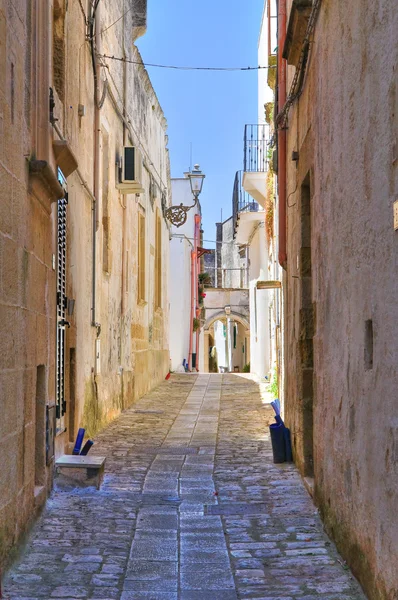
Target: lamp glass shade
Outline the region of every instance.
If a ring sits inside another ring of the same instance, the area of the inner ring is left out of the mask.
[[[198,169],[194,169],[189,175],[190,182],[192,194],[196,197],[198,197],[202,191],[203,181],[205,177],[205,175]]]

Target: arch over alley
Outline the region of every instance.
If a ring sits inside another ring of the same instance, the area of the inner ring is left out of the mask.
[[[242,371],[244,366],[250,362],[250,331],[249,294],[247,289],[225,288],[206,289],[206,297],[204,303],[204,313],[205,323],[202,331],[201,356],[201,369],[204,373],[222,371]]]

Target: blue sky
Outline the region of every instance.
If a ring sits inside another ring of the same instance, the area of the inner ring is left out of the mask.
[[[231,199],[235,171],[242,169],[243,155],[243,132],[245,123],[257,123],[257,72],[208,72],[167,70],[148,67],[150,77],[168,122],[169,145],[172,177],[180,177],[188,170],[190,162],[190,146],[192,142],[192,163],[199,163],[206,176],[201,197],[205,239],[215,240],[215,222],[220,220],[222,208],[223,221],[231,215]],[[175,0],[148,0],[148,31],[137,43],[144,61],[173,65],[206,66],[257,66],[257,44],[264,0]]]

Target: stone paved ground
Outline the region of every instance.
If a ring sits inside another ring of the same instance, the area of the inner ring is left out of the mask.
[[[66,599],[107,600],[363,600],[364,596],[323,531],[320,521],[293,465],[273,465],[267,426],[271,418],[271,410],[262,403],[257,384],[245,377],[234,375],[174,375],[170,380],[142,399],[97,437],[93,453],[107,456],[106,475],[101,491],[56,489],[33,531],[20,559],[7,574],[5,581],[5,597],[11,600],[57,600]]]

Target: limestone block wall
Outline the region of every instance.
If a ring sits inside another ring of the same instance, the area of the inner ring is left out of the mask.
[[[43,73],[32,48],[32,30],[37,24],[38,12],[26,3],[0,0],[0,332],[0,453],[1,457],[0,478],[0,566],[10,559],[10,550],[26,531],[36,511],[46,498],[46,487],[51,485],[52,461],[47,466],[45,446],[46,404],[54,404],[55,312],[55,272],[53,268],[53,254],[55,250],[53,231],[55,208],[47,188],[34,185],[29,176],[29,159],[35,156],[43,159],[44,140],[39,131],[39,117],[32,109],[32,95],[42,93]],[[41,52],[46,41],[45,36],[40,39],[36,51]]]
[[[46,453],[46,408],[56,406],[56,313],[57,199],[63,193],[57,181],[57,159],[52,144],[61,138],[78,162],[78,170],[65,174],[68,196],[66,236],[66,294],[69,300],[65,328],[65,414],[55,437],[55,457],[68,451],[79,426],[85,426],[90,436],[166,376],[169,364],[168,339],[168,227],[162,212],[170,202],[169,167],[165,118],[143,65],[114,63],[99,67],[99,119],[95,123],[94,80],[83,10],[88,3],[39,0],[35,3],[0,0],[0,325],[1,329],[0,350],[0,565],[12,556],[11,550],[21,538],[51,489],[54,457]],[[124,9],[124,2],[102,1],[99,16],[100,39],[98,49],[140,63],[140,56],[132,42],[146,30],[146,0],[137,0],[125,20],[118,20]],[[133,145],[142,152],[142,193],[122,195],[116,188],[116,169],[124,145]],[[50,87],[54,94],[53,127],[49,111]],[[96,139],[99,145],[98,162],[95,168]],[[138,275],[144,290],[138,295]]]
[[[100,96],[107,85],[99,118],[100,170],[95,233],[95,327],[93,323],[93,224],[92,200],[84,189],[76,172],[69,177],[68,287],[70,296],[76,300],[71,330],[68,331],[68,354],[75,362],[74,389],[69,404],[69,439],[73,440],[78,426],[85,426],[90,436],[164,378],[169,368],[168,335],[168,226],[163,215],[163,208],[169,204],[169,163],[166,133],[166,121],[146,71],[141,65],[103,59],[100,75]],[[67,44],[66,49],[66,101],[57,98],[57,114],[64,115],[61,126],[77,157],[81,173],[93,190],[95,140],[94,135],[94,88],[90,49],[84,42],[84,27],[78,7],[69,5],[66,17]],[[136,36],[138,23],[144,23],[141,9],[110,27],[123,13],[124,3],[102,1],[98,24],[101,29],[101,52],[120,57],[125,53],[128,60],[140,63],[140,55],[132,43]],[[123,194],[117,189],[118,167],[124,144],[136,147],[142,154],[142,194]],[[145,290],[141,299],[138,292],[138,277],[142,269]],[[139,262],[139,244],[142,234],[144,238],[143,256]],[[77,116],[79,103],[85,106],[85,117]],[[144,220],[143,230],[138,229],[140,216]],[[160,284],[160,299],[156,290]],[[79,54],[79,61],[72,59]]]
[[[395,2],[389,0],[379,3],[355,0],[349,3],[325,1],[321,3],[303,94],[290,112],[287,157],[294,151],[300,152],[297,164],[288,161],[287,194],[291,194],[288,209],[288,267],[286,277],[286,419],[292,430],[295,458],[303,474],[314,478],[316,500],[330,533],[371,599],[382,600],[397,598],[398,537],[396,516],[398,491],[397,454],[398,442],[397,367],[398,345],[396,333],[398,235],[393,226],[393,203],[397,198],[397,100],[396,77],[398,17]]]

